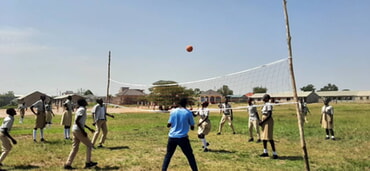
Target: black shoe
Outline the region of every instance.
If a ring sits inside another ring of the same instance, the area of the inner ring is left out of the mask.
[[[100,144],[96,147],[101,148],[105,147],[101,144]]]
[[[236,132],[233,132],[233,134],[236,134]]]
[[[255,139],[251,138],[247,141],[250,142],[255,141],[253,140]]]
[[[45,142],[46,140],[43,138],[40,139],[41,142]]]
[[[331,138],[327,137],[324,139],[327,140]]]
[[[259,156],[262,157],[268,157],[269,156],[268,153],[263,153]]]
[[[221,135],[221,132],[218,132],[217,135]]]
[[[99,163],[95,162],[90,162],[85,164],[85,168],[90,168],[95,166]]]
[[[261,141],[261,139],[259,139],[255,142],[260,143]]]
[[[75,169],[71,166],[69,165],[64,165],[63,169],[64,168],[66,170],[72,170]]]
[[[208,152],[209,150],[210,149],[206,148],[202,151],[204,152]]]
[[[278,155],[273,155],[272,159],[278,159]]]
[[[37,143],[36,139],[34,139],[33,142],[36,143]]]
[[[0,166],[3,166],[2,162],[1,164],[0,162]]]
[[[332,140],[335,141],[336,140],[333,136]]]

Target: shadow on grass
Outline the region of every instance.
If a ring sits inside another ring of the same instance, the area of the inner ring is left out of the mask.
[[[41,168],[39,166],[29,165],[19,165],[17,166],[13,166],[15,167],[9,170],[14,170],[12,169],[17,170],[19,169],[24,170],[28,170]]]
[[[208,152],[217,153],[235,153],[235,151],[219,150],[211,149],[210,148]]]
[[[130,149],[129,146],[117,146],[115,147],[106,147],[107,149],[114,150],[126,149]]]
[[[95,170],[120,170],[120,167],[116,166],[113,166],[99,167],[98,166],[93,169]]]
[[[303,160],[303,157],[301,156],[278,156],[280,157],[276,160],[291,160],[292,161]]]

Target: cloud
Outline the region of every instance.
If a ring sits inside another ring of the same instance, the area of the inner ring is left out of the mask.
[[[46,52],[54,48],[49,47],[38,42],[43,35],[40,31],[34,28],[20,28],[2,27],[4,28],[0,28],[0,56],[4,56],[19,57],[19,58],[32,56],[35,55],[40,54],[40,52]]]

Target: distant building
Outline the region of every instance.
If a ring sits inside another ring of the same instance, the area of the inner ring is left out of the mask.
[[[221,94],[216,91],[212,90],[207,90],[209,91],[201,92],[199,96],[200,96],[199,99],[200,102],[207,101],[208,101],[208,102],[213,104],[222,102],[222,98],[223,98],[222,94]]]
[[[320,91],[316,93],[323,99],[325,98],[329,98],[337,102],[369,102],[370,100],[370,91]]]
[[[116,96],[111,98],[111,102],[114,104],[122,105],[125,104],[136,104],[140,103],[144,101],[146,102],[145,97],[148,95],[144,93],[144,90],[138,89],[129,89],[129,87],[121,87],[119,91],[116,95]]]
[[[77,101],[82,98],[86,98],[85,97],[75,94],[69,94],[60,96],[54,98],[54,104],[57,106],[62,107],[65,101],[67,100],[68,96],[71,96],[72,98],[72,100],[71,100],[73,104],[77,104]]]
[[[319,102],[320,97],[317,93],[313,92],[297,92],[298,99],[299,98],[303,98],[305,102],[310,103],[315,103]],[[272,97],[271,98],[275,100],[275,102],[288,102],[293,100],[293,92],[287,92],[283,93],[267,93],[268,94]],[[252,98],[257,101],[262,101],[263,96],[266,94],[266,93],[256,93],[253,95],[249,97]]]
[[[51,100],[53,100],[52,98],[44,93],[37,91],[30,93],[26,95],[19,97],[17,99],[18,104],[22,104],[24,102],[27,107],[29,107],[37,101],[40,100],[40,96],[43,95],[46,97],[45,101],[48,102]]]

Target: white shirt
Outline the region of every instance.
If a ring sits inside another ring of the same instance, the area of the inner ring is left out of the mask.
[[[273,105],[272,107],[271,103],[267,102],[267,104],[266,102],[262,109],[261,112],[262,110],[262,114],[266,114],[269,112],[267,111],[272,111],[273,109]]]
[[[252,121],[257,120],[257,114],[258,116],[257,109],[253,104],[252,106],[248,106],[247,109],[249,113],[249,120],[250,120]]]
[[[67,99],[64,104],[67,105],[67,109],[68,111],[72,111],[73,109],[72,102],[68,99]]]
[[[75,121],[80,115],[81,119],[79,121],[79,125],[83,126],[81,127],[84,128],[86,121],[87,118],[86,109],[85,107],[79,107],[76,112],[75,117]],[[75,122],[72,128],[73,131],[80,131],[80,129],[77,125],[76,122]]]
[[[30,105],[37,109],[37,111],[41,111],[39,112],[44,111],[45,111],[45,104],[41,99],[37,101],[32,105]]]
[[[329,105],[327,106],[324,105],[322,108],[322,114],[328,114],[333,115],[334,114],[334,110],[332,106]]]
[[[204,119],[208,117],[210,112],[208,108],[203,108],[202,110],[202,108],[198,110],[196,114],[200,116],[200,118],[204,120]]]
[[[92,112],[93,116],[94,114],[94,121],[101,120],[106,120],[106,110],[104,105],[102,106],[101,106],[98,104],[97,104],[93,107]]]
[[[222,110],[225,115],[230,115],[231,113],[231,106],[228,102],[228,104],[223,103],[222,106]]]
[[[6,127],[9,133],[11,129],[14,122],[14,116],[8,115],[9,116],[5,117],[0,129],[1,132],[4,132],[4,130]]]

